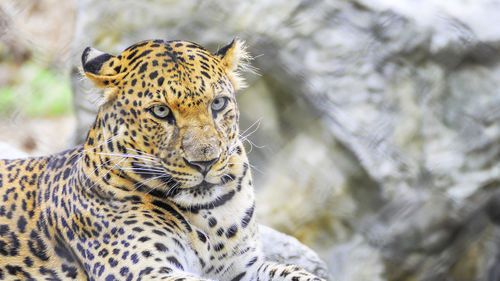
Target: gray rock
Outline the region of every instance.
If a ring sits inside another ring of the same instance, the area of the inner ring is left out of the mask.
[[[266,259],[275,262],[285,264],[295,264],[320,277],[328,279],[329,276],[327,267],[324,261],[322,261],[314,251],[302,244],[297,239],[279,232],[269,227],[263,225],[259,225],[259,234],[262,246]]]

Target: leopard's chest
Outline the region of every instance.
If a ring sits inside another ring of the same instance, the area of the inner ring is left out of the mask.
[[[249,188],[242,188],[240,191],[236,192],[232,198],[223,204],[206,209],[200,210],[185,210],[187,219],[194,225],[194,231],[191,237],[191,242],[199,260],[198,274],[205,277],[217,280],[225,280],[229,277],[241,272],[248,270],[249,265],[260,257],[260,249],[258,243],[257,231],[253,216],[254,208],[254,204],[253,191]]]

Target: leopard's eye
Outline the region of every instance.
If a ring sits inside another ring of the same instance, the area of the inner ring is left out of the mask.
[[[158,104],[156,105],[154,105],[150,110],[155,117],[161,119],[165,119],[171,115],[171,111],[166,105]]]
[[[227,98],[223,97],[219,97],[214,99],[211,105],[211,109],[216,112],[219,111],[220,111],[226,107],[227,103]]]

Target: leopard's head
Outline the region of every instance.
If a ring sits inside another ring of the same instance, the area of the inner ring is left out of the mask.
[[[234,40],[213,54],[197,44],[181,41],[148,40],[132,45],[117,56],[101,52],[89,47],[82,54],[83,73],[99,87],[105,88],[97,120],[87,138],[85,146],[86,151],[94,151],[93,157],[97,158],[97,166],[102,165],[117,177],[107,180],[118,186],[128,179],[135,181],[135,186],[120,187],[130,190],[170,196],[180,193],[190,194],[193,198],[204,194],[221,195],[210,189],[231,181],[241,170],[246,157],[238,137],[238,125],[239,115],[234,92],[244,84],[237,71],[247,58],[243,41]]]

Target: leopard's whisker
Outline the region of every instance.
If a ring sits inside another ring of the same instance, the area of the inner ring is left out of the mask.
[[[78,162],[79,163],[82,160],[85,154],[85,152],[90,152],[94,150],[96,148],[109,143],[110,142],[118,138],[121,135],[116,135],[106,140],[95,146],[91,147],[90,147],[87,149],[82,149],[78,154],[78,158],[73,165],[72,168],[74,168]]]
[[[158,176],[147,179],[139,182],[135,183],[135,186],[139,186],[138,187],[142,186],[146,186],[146,183],[159,179],[164,177],[168,177],[168,175],[164,174],[160,175],[158,175]]]
[[[244,131],[239,133],[239,136],[242,138],[246,137],[256,132],[260,126],[262,118],[259,118],[253,123],[245,130]],[[253,127],[255,127],[253,126],[257,125],[255,129],[250,132],[247,136],[244,136],[244,134],[248,131]]]
[[[261,149],[267,147],[264,145],[260,146],[255,144],[253,141],[248,138],[244,138],[242,141],[242,142],[246,142],[245,141],[249,143],[252,146],[250,147],[255,147]]]
[[[168,186],[166,185],[172,181],[172,179],[170,179],[166,182],[164,182],[152,188],[147,192],[145,193],[148,194],[157,188],[161,186]],[[167,196],[169,195],[169,191],[171,190],[167,191]],[[178,185],[178,183],[175,184]]]
[[[167,194],[167,198],[168,197],[176,191],[180,185],[180,183],[178,182],[168,190],[166,196]]]
[[[137,159],[145,161],[155,162],[158,160],[156,159],[145,156],[134,155],[130,154],[115,153],[111,153],[97,152],[99,153],[94,153],[98,155],[111,156],[119,156],[131,158]]]
[[[237,165],[242,165],[246,164],[247,165],[251,168],[253,169],[251,170],[256,170],[258,172],[262,174],[263,174],[265,173],[254,165],[247,162],[228,162],[228,164]]]
[[[108,163],[117,159],[111,159],[97,166],[93,171],[88,174],[84,180],[84,182],[87,182],[90,178],[90,176],[96,173],[98,169],[99,169],[104,166]]]
[[[138,174],[151,175],[157,175],[163,172],[164,171],[157,171],[141,170],[131,170],[134,172]],[[129,169],[121,169],[119,168],[120,171],[126,171]],[[112,166],[111,168],[113,168]]]
[[[153,155],[146,152],[134,149],[127,147],[126,146],[126,150],[129,150],[135,152],[140,154],[138,155],[142,155],[149,156],[154,159],[156,159],[156,156]]]
[[[122,166],[118,166],[119,169],[124,170],[141,171],[155,171],[162,172],[165,170],[158,168],[154,167],[150,167],[134,166],[126,166],[128,167]]]
[[[135,162],[134,161],[133,167],[137,167],[147,169],[151,169],[164,170],[163,167],[159,166],[150,165],[146,165]]]
[[[114,167],[118,165],[125,160],[127,159],[125,158],[123,158],[111,168],[102,176],[101,175],[100,179],[95,181],[92,186],[91,186],[86,189],[87,191],[92,189],[94,187],[106,176],[114,169]]]

